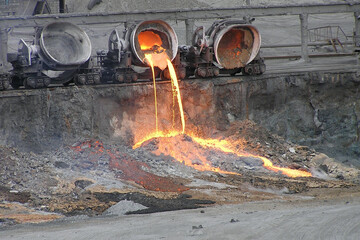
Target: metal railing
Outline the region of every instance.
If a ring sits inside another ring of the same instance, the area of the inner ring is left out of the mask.
[[[308,29],[309,42],[313,43],[320,42],[327,42],[327,43],[332,45],[336,53],[338,51],[335,45],[339,45],[343,50],[344,48],[341,39],[348,40],[349,37],[347,36],[340,26],[322,26],[324,27],[320,27]]]
[[[84,25],[120,23],[130,23],[136,21],[159,19],[174,20],[176,21],[218,19],[235,18],[241,18],[245,16],[257,17],[262,16],[300,15],[303,14],[315,14],[355,12],[360,12],[360,3],[349,4],[341,3],[334,3],[330,4],[289,5],[273,6],[247,6],[228,8],[206,8],[186,9],[156,10],[123,12],[101,13],[78,13],[52,14],[40,16],[22,16],[21,18],[15,17],[0,17],[0,27],[35,27],[39,25],[44,25],[54,21],[61,21],[66,19],[75,24]]]
[[[185,21],[187,45],[195,28],[195,21],[207,19],[208,20],[231,18],[241,18],[245,16],[252,16],[250,17],[264,16],[300,15],[300,25],[301,29],[307,29],[303,33],[308,33],[307,22],[307,18],[308,14],[320,14],[343,13],[347,12],[360,13],[360,3],[355,3],[351,4],[345,3],[337,3],[335,4],[290,5],[274,6],[250,6],[231,8],[207,9],[184,9],[162,10],[155,10],[140,12],[136,11],[130,12],[106,13],[77,13],[55,14],[50,14],[34,16],[15,17],[0,17],[0,41],[7,41],[7,28],[12,28],[33,27],[50,23],[56,21],[62,21],[66,20],[78,25],[114,24],[123,23],[125,26],[133,22],[142,20],[161,19],[181,21]],[[308,34],[301,34],[302,57],[306,59],[309,54],[306,48],[313,43],[309,42]],[[360,20],[355,17],[355,36],[353,40],[359,40],[360,32]],[[7,49],[7,42],[0,45],[0,60],[6,59],[6,53],[4,49]]]

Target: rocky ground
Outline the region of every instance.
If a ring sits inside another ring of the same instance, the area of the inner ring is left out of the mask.
[[[355,196],[359,197],[359,194],[349,192],[334,199],[311,200],[311,197],[289,201],[276,200],[209,207],[205,209],[198,209],[129,216],[108,216],[93,218],[80,217],[72,218],[67,221],[59,220],[50,224],[42,224],[12,227],[7,231],[1,232],[3,239],[15,240],[28,239],[37,239],[41,240],[52,239],[72,239],[76,240],[97,239],[114,239],[119,238],[139,240],[144,239],[202,239],[206,240],[227,239],[338,239],[357,240],[359,235],[360,218],[359,214],[360,206]]]
[[[213,166],[239,174],[221,174],[207,171],[201,172],[178,161],[172,157],[162,154],[158,156],[154,153],[159,146],[156,139],[145,143],[140,148],[133,150],[131,146],[111,143],[104,143],[97,140],[84,140],[70,144],[55,151],[39,154],[22,152],[16,149],[3,146],[0,149],[1,199],[0,215],[1,227],[19,223],[49,221],[67,216],[82,215],[92,216],[118,213],[144,213],[201,207],[210,204],[224,204],[273,199],[292,199],[317,189],[358,189],[359,171],[336,162],[332,159],[307,147],[289,143],[251,121],[235,122],[227,131],[218,131],[213,138],[231,139],[241,143],[244,151],[266,157],[273,161],[274,165],[310,171],[314,177],[306,178],[291,178],[263,168],[261,160],[251,157],[240,157],[211,148],[205,149],[209,154],[205,156]],[[184,140],[195,148],[204,149],[184,136],[177,144]],[[197,159],[191,159],[196,163]]]

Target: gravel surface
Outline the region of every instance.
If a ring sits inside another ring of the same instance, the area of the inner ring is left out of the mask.
[[[21,228],[16,227],[0,233],[3,240],[32,239],[74,239],[79,240],[84,239],[113,239],[120,238],[137,240],[142,239],[239,239],[342,239],[357,240],[360,233],[360,206],[359,199],[350,201],[344,200],[333,202],[318,202],[306,201],[302,203],[289,203],[278,201],[259,202],[237,205],[218,206],[199,210],[189,210],[137,216],[127,216],[108,218],[99,218],[31,226],[25,226]]]

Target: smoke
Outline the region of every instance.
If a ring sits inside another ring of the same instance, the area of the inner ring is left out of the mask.
[[[257,188],[249,184],[244,184],[247,188],[248,190],[253,191],[263,192],[273,194],[279,195],[284,194],[288,194],[292,192],[286,187],[280,188],[282,189],[265,188]]]
[[[326,172],[318,168],[316,168],[312,167],[311,169],[310,167],[310,172],[312,173],[313,177],[319,178],[320,179],[329,180],[331,179]]]

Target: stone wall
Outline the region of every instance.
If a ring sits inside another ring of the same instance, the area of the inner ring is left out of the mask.
[[[259,77],[226,77],[214,79],[182,81],[180,85],[187,126],[187,130],[210,136],[217,131],[227,129],[234,120],[250,119],[290,141],[310,146],[346,162],[360,166],[358,159],[360,155],[359,132],[360,107],[359,80],[355,73],[319,73],[307,73],[272,75],[267,74]],[[154,99],[152,83],[140,83],[133,85],[110,85],[77,87],[77,86],[35,90],[23,90],[0,92],[0,145],[14,146],[31,151],[54,149],[63,144],[70,145],[85,138],[101,139],[103,141],[119,141],[129,146],[140,137],[155,129]],[[160,129],[169,129],[173,127],[172,109],[173,103],[170,83],[157,83],[159,122]],[[179,117],[175,111],[175,128],[180,129]]]
[[[220,83],[216,88],[217,109],[222,109],[218,118],[218,127],[226,126],[235,119],[250,119],[260,124],[273,132],[291,141],[312,147],[340,160],[360,166],[360,161],[351,161],[360,157],[359,127],[360,121],[360,104],[359,85],[360,78],[354,73],[326,73],[315,72],[313,73],[289,74],[250,79],[225,85]]]

